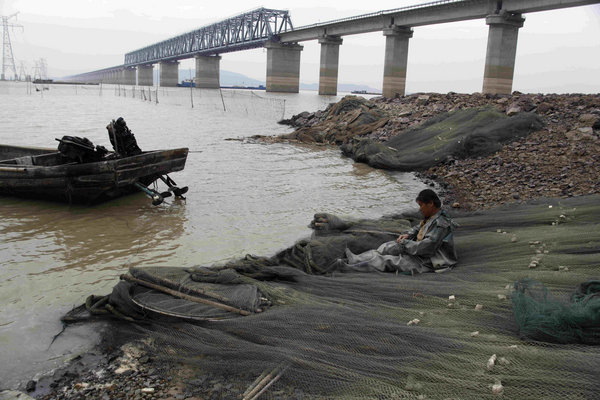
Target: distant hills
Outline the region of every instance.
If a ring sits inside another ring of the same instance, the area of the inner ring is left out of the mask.
[[[260,85],[266,86],[265,81],[257,80],[239,73],[224,70],[220,70],[220,76],[221,86],[249,86],[256,87]],[[370,87],[366,85],[346,84],[338,84],[338,91],[343,92],[359,91],[363,90],[372,93],[381,93],[381,90]],[[300,90],[311,90],[318,91],[318,83],[311,83],[309,84],[300,82]],[[180,80],[189,79],[190,71],[188,70],[180,69],[179,74]]]

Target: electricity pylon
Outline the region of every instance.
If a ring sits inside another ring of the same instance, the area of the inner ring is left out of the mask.
[[[13,28],[18,27],[23,28],[23,26],[18,24],[9,23],[9,19],[17,16],[18,12],[8,16],[1,16],[2,20],[3,34],[3,48],[2,69],[1,73],[0,80],[6,80],[6,70],[12,70],[14,79],[18,78],[16,67],[14,59],[10,37],[8,28],[11,27]]]

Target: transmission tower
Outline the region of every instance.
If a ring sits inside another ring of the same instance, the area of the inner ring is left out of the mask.
[[[19,66],[19,73],[18,80],[21,81],[29,81],[30,76],[27,74],[27,70],[26,65],[24,61],[20,61]]]
[[[45,59],[41,58],[37,60],[36,59],[35,64],[33,78],[34,82],[42,82],[48,79],[47,74],[47,63]]]
[[[8,16],[1,16],[2,20],[3,34],[3,48],[2,69],[1,73],[0,80],[6,80],[6,74],[7,70],[12,70],[14,79],[18,78],[16,67],[14,59],[10,37],[8,28],[11,27],[13,28],[18,27],[23,28],[23,25],[16,24],[9,22],[9,18],[10,19],[17,16],[18,12]]]

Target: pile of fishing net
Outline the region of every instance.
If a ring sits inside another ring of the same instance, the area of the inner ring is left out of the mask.
[[[453,158],[457,159],[477,157],[491,154],[499,150],[504,143],[529,134],[544,127],[540,117],[533,113],[522,113],[509,117],[493,108],[486,107],[459,110],[443,113],[427,120],[417,127],[408,129],[384,143],[364,138],[356,138],[341,146],[342,153],[356,161],[363,162],[377,168],[406,171],[424,170]]]
[[[512,205],[482,212],[455,212],[454,219],[460,226],[454,234],[460,264],[451,271],[410,276],[390,273],[342,273],[330,267],[331,261],[342,256],[346,247],[357,253],[389,240],[418,220],[416,214],[402,214],[371,221],[351,221],[320,213],[311,223],[314,235],[271,257],[248,256],[221,266],[181,268],[171,267],[133,267],[110,295],[90,298],[88,304],[66,315],[65,321],[78,321],[85,312],[127,319],[129,323],[117,325],[119,330],[133,332],[145,341],[146,351],[154,359],[180,363],[188,370],[190,387],[208,373],[219,377],[233,398],[253,398],[262,391],[261,398],[364,398],[484,399],[488,398],[533,399],[594,398],[600,391],[597,370],[600,360],[600,348],[589,344],[598,344],[598,307],[597,286],[600,245],[600,197],[591,196],[567,199],[542,200],[519,206]],[[554,299],[535,294],[542,284]],[[569,297],[579,287],[578,296]]]

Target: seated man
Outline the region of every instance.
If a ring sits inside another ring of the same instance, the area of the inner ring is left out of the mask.
[[[433,190],[427,189],[420,192],[416,199],[424,219],[419,226],[415,227],[405,234],[400,235],[397,240],[382,244],[377,250],[370,250],[357,255],[346,249],[346,260],[339,260],[340,270],[353,271],[370,271],[375,270],[380,271],[413,273],[432,272],[452,267],[458,262],[453,241],[453,231],[457,226],[441,208],[441,201]]]

